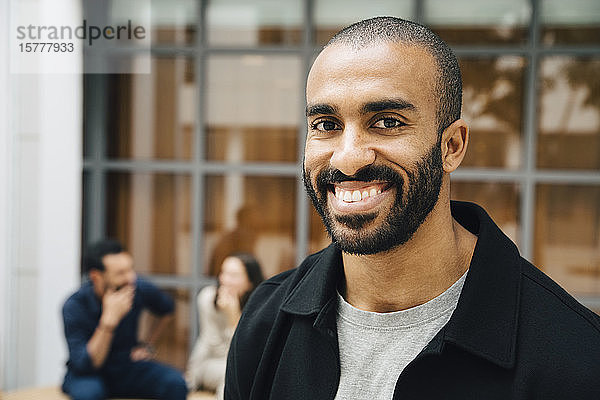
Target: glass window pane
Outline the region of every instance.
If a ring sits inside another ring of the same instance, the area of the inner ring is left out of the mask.
[[[542,43],[546,45],[564,45],[573,44],[596,45],[600,44],[600,2],[595,0],[542,0],[541,5],[540,20],[542,24],[541,35]]]
[[[146,20],[148,14],[152,25],[151,39],[153,44],[174,44],[183,45],[192,43],[195,39],[196,33],[196,26],[198,1],[192,0],[155,0],[134,2],[117,0],[111,0],[110,15],[111,20],[120,23],[127,23],[127,20],[122,21],[123,16],[138,16]],[[149,6],[149,10],[142,6]]]
[[[377,16],[393,16],[410,19],[413,17],[413,1],[409,0],[381,0],[368,2],[363,0],[316,0],[314,8],[314,20],[316,27],[316,31],[314,36],[315,42],[319,45],[323,45],[327,43],[332,36],[344,27],[361,20]]]
[[[191,159],[193,152],[193,142],[197,111],[196,95],[197,91],[193,60],[182,57],[152,58],[152,74],[134,74],[110,75],[107,80],[106,123],[107,156],[111,158],[140,159]]]
[[[600,58],[576,58],[555,56],[544,58],[541,64],[541,71],[538,138],[537,163],[540,168],[600,169]]]
[[[213,56],[208,61],[208,78],[205,103],[207,108],[206,147],[207,159],[231,162],[254,161],[279,161],[295,162],[297,157],[297,133],[301,118],[303,99],[301,89],[303,76],[299,57],[291,56],[240,55],[242,56]]]
[[[491,58],[461,59],[460,63],[463,76],[463,117],[470,125],[471,131],[469,147],[462,165],[478,167],[497,167],[513,169],[518,169],[521,163],[522,141],[522,120],[525,60],[521,57],[511,56],[502,56]]]
[[[172,366],[183,372],[187,364],[189,344],[190,320],[190,291],[187,289],[178,288],[176,289],[162,289],[172,297],[175,302],[175,308],[174,317],[165,328],[155,346],[157,360]],[[144,311],[141,316],[138,337],[142,339],[148,338],[150,333],[154,317],[149,312]]]
[[[453,180],[451,184],[451,198],[455,200],[468,201],[476,203],[484,208],[494,221],[507,236],[516,243],[519,244],[519,228],[520,224],[519,207],[520,196],[519,185],[514,183],[482,182],[459,181]]]
[[[540,184],[537,188],[535,239],[535,264],[573,294],[600,296],[600,186],[560,185]]]
[[[299,45],[302,41],[303,17],[303,2],[295,0],[255,0],[251,2],[240,0],[210,0],[207,5],[206,15],[207,23],[206,27],[208,43],[212,45],[226,46],[231,45],[252,47],[266,45]]]
[[[460,0],[449,1],[445,0],[425,0],[425,23],[429,26],[447,42],[451,44],[487,44],[520,43],[527,41],[530,10],[529,0],[486,0],[482,1]]]
[[[296,179],[284,177],[248,176],[233,173],[223,176],[207,176],[205,187],[205,258],[206,274],[217,276],[222,261],[230,254],[239,251],[252,253],[260,262],[266,277],[294,267],[295,261],[295,253]]]
[[[136,271],[143,274],[190,275],[191,239],[191,180],[189,176],[163,173],[144,173],[110,172],[106,178],[106,228],[107,236],[116,238],[122,241],[133,257]]]

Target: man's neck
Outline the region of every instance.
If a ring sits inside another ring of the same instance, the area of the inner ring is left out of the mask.
[[[403,310],[425,303],[441,294],[462,276],[468,269],[477,238],[452,218],[449,205],[438,205],[408,242],[384,253],[364,256],[360,256],[343,253],[345,285],[342,289],[343,297],[352,305],[360,309],[377,312],[389,312]]]

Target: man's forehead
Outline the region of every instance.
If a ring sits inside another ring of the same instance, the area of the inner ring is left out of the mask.
[[[133,259],[129,253],[125,252],[117,253],[106,254],[102,260],[105,266],[105,268],[110,269],[114,268],[116,269],[124,267],[130,267],[133,263]]]
[[[361,108],[370,103],[389,101],[399,103],[403,102],[412,105],[404,109],[415,109],[421,105],[423,101],[431,102],[437,77],[437,70],[434,58],[423,46],[385,41],[358,48],[341,43],[336,43],[325,48],[316,60],[308,76],[306,97],[307,103],[307,115],[313,114],[323,105],[338,106],[340,102],[346,102],[349,91],[353,93],[357,101],[360,97]]]
[[[322,50],[315,60],[311,69],[320,68],[329,68],[338,66],[342,66],[350,62],[363,62],[374,67],[387,63],[408,63],[417,62],[424,67],[429,66],[436,69],[435,60],[430,51],[422,45],[417,43],[399,42],[395,42],[387,40],[379,40],[359,47],[341,42],[329,45]]]

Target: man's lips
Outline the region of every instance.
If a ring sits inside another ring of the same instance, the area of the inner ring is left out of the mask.
[[[328,201],[337,212],[352,213],[370,211],[389,197],[394,186],[386,182],[343,181],[345,182],[331,184],[328,193]]]
[[[342,182],[331,185],[334,196],[339,200],[346,202],[357,202],[372,198],[380,194],[389,188],[389,183],[376,182],[346,181]]]

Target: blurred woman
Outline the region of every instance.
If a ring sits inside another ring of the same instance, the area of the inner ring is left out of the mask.
[[[207,286],[200,291],[197,298],[200,328],[200,334],[195,344],[187,366],[186,381],[190,390],[196,390],[201,389],[215,391],[220,400],[223,396],[223,390],[227,355],[231,339],[240,317],[243,308],[252,292],[264,280],[262,271],[258,262],[252,255],[245,253],[238,253],[228,256],[222,263],[217,286]]]

